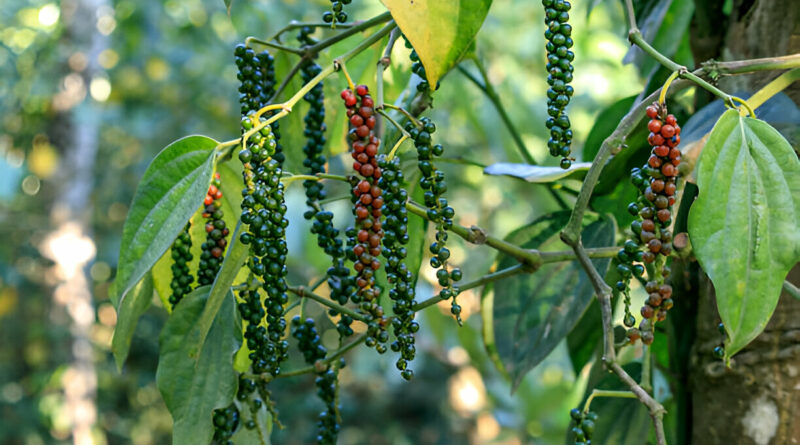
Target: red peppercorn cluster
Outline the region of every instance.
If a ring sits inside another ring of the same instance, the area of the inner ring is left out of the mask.
[[[378,182],[382,174],[376,157],[380,141],[373,131],[376,124],[374,113],[374,103],[366,85],[358,85],[354,91],[347,89],[341,92],[341,96],[345,103],[350,124],[349,136],[352,148],[353,168],[359,173],[361,178],[353,181],[352,197],[354,205],[355,227],[348,232],[355,237],[348,243],[353,249],[347,254],[353,262],[356,275],[355,283],[358,290],[352,301],[359,303],[359,308],[373,318],[373,322],[369,323],[366,345],[375,346],[379,353],[387,350],[385,343],[388,338],[385,328],[386,322],[383,309],[377,302],[382,290],[376,285],[375,274],[380,267],[381,242],[384,235],[381,218],[384,200]]]
[[[671,221],[671,207],[675,204],[676,183],[681,156],[680,150],[676,147],[680,144],[680,127],[672,114],[667,114],[666,106],[656,103],[646,108],[647,116],[651,119],[648,124],[649,134],[648,143],[653,147],[648,162],[649,185],[644,189],[644,197],[651,204],[641,209],[642,221],[642,231],[640,237],[647,247],[643,259],[646,264],[654,261],[657,254],[668,256],[672,250],[672,237],[670,232],[666,230]],[[661,226],[657,236],[656,224]]]
[[[358,275],[356,281],[360,296],[368,301],[379,296],[380,289],[375,288],[374,272],[380,268],[381,241],[383,234],[381,220],[383,201],[382,192],[378,185],[378,180],[381,176],[381,171],[376,158],[380,141],[373,131],[376,121],[374,114],[374,103],[365,85],[359,85],[354,92],[348,88],[341,93],[347,108],[347,113],[351,126],[349,134],[352,144],[353,168],[363,177],[352,190],[355,201],[354,210],[356,219],[357,243],[352,249],[357,260],[354,267]]]
[[[198,275],[199,286],[212,284],[221,266],[223,254],[227,243],[227,238],[229,231],[223,218],[223,213],[221,209],[221,201],[223,194],[221,190],[220,174],[216,172],[204,200],[204,206],[203,217],[206,218],[205,230],[207,234],[207,240],[203,243]]]
[[[670,271],[663,261],[656,263],[658,275],[650,277],[645,287],[649,295],[640,312],[643,319],[637,329],[633,327],[635,320],[629,311],[628,282],[632,273],[640,277],[643,267],[632,262],[654,263],[659,255],[666,258],[672,251],[672,235],[669,229],[672,219],[672,207],[675,202],[678,170],[681,160],[681,154],[678,148],[681,130],[674,116],[667,113],[666,105],[655,102],[647,108],[649,136],[648,142],[652,148],[646,166],[631,171],[631,179],[641,192],[637,202],[630,203],[629,212],[642,218],[630,224],[635,238],[626,242],[618,257],[621,264],[617,267],[624,279],[617,283],[617,290],[625,294],[626,312],[624,323],[629,328],[627,335],[631,344],[640,338],[644,344],[651,344],[654,339],[654,323],[666,320],[666,313],[673,305],[671,285],[663,283]]]

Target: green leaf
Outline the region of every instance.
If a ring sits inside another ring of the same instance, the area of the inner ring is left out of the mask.
[[[491,0],[380,0],[388,9],[400,29],[415,49],[425,69],[428,81],[433,89],[438,81],[467,54],[475,37],[483,23],[491,5]]]
[[[124,225],[114,290],[111,295],[112,302],[118,307],[128,292],[156,263],[169,248],[192,215],[202,203],[212,175],[216,143],[213,139],[202,136],[188,136],[174,142],[161,151],[148,167],[138,187],[129,213]]]
[[[550,183],[564,178],[581,179],[589,169],[592,163],[588,162],[574,163],[566,170],[556,166],[543,166],[502,162],[490,165],[484,169],[484,173],[488,175],[503,175],[515,177],[533,183]]]
[[[232,235],[227,254],[222,264],[219,272],[211,288],[207,303],[204,308],[201,316],[195,325],[189,337],[193,346],[189,351],[190,357],[196,357],[200,351],[199,346],[203,345],[207,336],[212,328],[212,324],[216,318],[231,287],[246,261],[249,250],[247,246],[238,241],[242,223],[238,223]]]
[[[233,358],[242,342],[242,329],[236,311],[233,294],[228,290],[222,307],[218,312],[206,341],[201,344],[194,344],[191,335],[194,326],[198,321],[208,298],[210,287],[204,286],[185,296],[168,320],[160,334],[160,351],[156,379],[157,386],[173,419],[173,444],[193,444],[210,443],[213,434],[212,413],[214,409],[228,406],[233,400],[239,380],[233,368]],[[189,354],[195,348],[201,351],[195,358]]]
[[[690,209],[688,225],[692,245],[699,262],[714,284],[718,309],[728,335],[726,353],[729,358],[761,333],[776,307],[784,278],[800,257],[800,162],[789,143],[770,125],[760,120],[740,116],[736,110],[728,110],[716,123],[700,156],[697,169],[698,198]]]
[[[224,0],[224,2],[226,9],[228,15],[230,16],[231,9],[233,0]]]
[[[237,160],[218,164],[216,172],[220,174],[221,185],[220,189],[223,193],[223,197],[220,201],[226,227],[233,229],[238,222],[241,207],[242,171],[241,163]],[[173,262],[169,248],[153,267],[152,272],[155,289],[165,308],[171,312],[171,304],[167,301],[172,292],[170,285],[173,275],[171,268]],[[203,209],[201,205],[191,217],[191,224],[190,233],[192,240],[191,252],[193,257],[188,265],[196,283],[202,247],[207,235],[205,228],[206,219],[202,217]]]
[[[599,351],[602,346],[602,324],[601,313],[599,305],[595,299],[593,299],[579,321],[567,336],[567,345],[574,372],[578,376],[585,365],[589,362],[596,351]]]
[[[151,304],[154,290],[152,274],[147,273],[143,279],[135,286],[130,296],[124,300],[118,309],[118,317],[112,340],[112,351],[114,355],[116,364],[120,371],[128,355],[132,339],[139,319]]]
[[[577,261],[544,264],[536,273],[511,277],[503,281],[501,296],[492,301],[493,309],[490,313],[483,313],[484,323],[493,324],[496,349],[505,369],[511,377],[513,386],[518,386],[525,374],[543,360],[573,328],[591,302],[594,294],[593,288]],[[543,217],[531,224],[513,232],[505,240],[526,248],[537,248],[541,250],[561,250],[565,248],[557,236],[569,216],[569,212],[561,212]],[[614,245],[615,223],[609,218],[603,218],[586,226],[582,234],[585,247],[596,247]],[[517,264],[515,259],[500,254],[497,268],[502,269]],[[605,274],[611,259],[598,259],[591,261],[601,274]]]

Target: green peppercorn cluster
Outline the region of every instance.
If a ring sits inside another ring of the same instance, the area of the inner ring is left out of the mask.
[[[336,23],[342,23],[346,22],[348,18],[348,14],[343,10],[343,6],[350,4],[352,0],[331,0],[331,9],[323,14],[322,18],[325,23],[330,23],[335,26]]]
[[[411,71],[422,79],[416,86],[417,92],[426,92],[431,90],[430,85],[428,81],[425,69],[416,51],[406,37],[403,35],[405,43],[405,47],[412,50],[409,57],[412,62]],[[439,85],[437,81],[436,89],[438,89]]]
[[[574,45],[571,37],[572,27],[568,22],[571,5],[568,0],[542,0],[545,11],[545,23],[547,27],[544,35],[548,41],[546,45],[547,55],[547,63],[546,67],[548,74],[547,81],[550,87],[547,92],[548,102],[547,112],[549,117],[545,123],[550,132],[548,146],[551,156],[562,156],[560,166],[565,169],[570,168],[573,158],[569,157],[571,153],[572,132],[566,110],[573,92],[573,88],[570,84],[573,79],[573,67],[574,53],[569,49]]]
[[[378,155],[378,164],[383,171],[378,185],[383,191],[384,202],[383,206],[384,224],[384,231],[382,255],[386,258],[386,267],[387,280],[393,286],[389,291],[389,298],[394,302],[393,309],[395,316],[392,320],[392,326],[396,339],[390,346],[392,350],[401,354],[395,365],[405,380],[413,378],[413,370],[408,369],[408,363],[414,359],[416,354],[414,333],[420,329],[415,319],[415,312],[411,309],[416,303],[413,282],[413,274],[408,268],[405,262],[407,251],[405,245],[409,242],[407,209],[405,205],[408,199],[407,191],[403,187],[405,181],[400,166],[399,158],[388,159],[383,155]]]
[[[215,174],[204,201],[205,208],[202,216],[206,219],[205,229],[207,236],[206,240],[202,245],[202,251],[199,264],[198,277],[198,282],[200,286],[212,284],[222,264],[224,251],[227,245],[227,238],[229,231],[223,218],[223,212],[221,208],[223,194],[221,190],[221,182],[219,172]]]
[[[240,82],[239,95],[242,116],[246,116],[249,112],[255,111],[269,104],[271,99],[275,92],[276,83],[275,64],[274,58],[269,52],[265,50],[257,54],[253,49],[242,44],[238,44],[234,50],[235,60],[238,70],[237,78]],[[280,143],[280,135],[278,122],[274,122],[271,127],[276,140],[276,152],[273,157],[282,165],[285,159],[283,148]],[[272,111],[264,115],[268,117],[276,112]]]
[[[452,299],[451,306],[451,312],[461,324],[461,307],[456,300],[459,290],[454,284],[462,278],[461,269],[455,268],[448,272],[447,263],[450,256],[450,251],[446,246],[448,236],[447,232],[453,225],[454,209],[448,205],[447,199],[443,196],[447,189],[444,172],[436,168],[433,162],[434,158],[443,155],[444,149],[441,144],[432,145],[432,134],[437,128],[430,118],[425,117],[420,120],[421,125],[420,129],[412,122],[408,122],[404,127],[414,141],[417,150],[418,160],[418,168],[422,174],[419,183],[420,187],[424,190],[424,203],[427,208],[427,218],[436,225],[436,241],[431,244],[429,248],[432,255],[430,262],[431,267],[437,269],[436,274],[439,285],[443,287],[438,296],[443,300]]]
[[[240,413],[234,403],[228,406],[229,407],[214,410],[212,420],[213,418],[214,431],[213,440],[215,444],[224,445],[234,445],[234,443],[230,440],[239,426],[240,420]]]
[[[595,427],[595,423],[598,417],[596,413],[591,411],[583,412],[577,408],[573,408],[570,412],[570,416],[572,420],[571,425],[571,432],[575,439],[575,445],[591,445],[591,438],[594,432]]]
[[[340,427],[337,420],[337,415],[339,408],[336,403],[336,393],[338,382],[337,372],[330,365],[320,363],[327,354],[327,350],[322,344],[313,319],[308,318],[303,322],[299,316],[295,316],[292,320],[292,336],[298,340],[298,347],[303,354],[305,361],[318,367],[316,381],[317,393],[327,408],[319,414],[317,443],[327,445],[335,445]]]
[[[312,222],[311,232],[317,236],[317,243],[332,260],[332,265],[327,271],[327,281],[330,291],[330,297],[341,304],[346,304],[356,290],[354,281],[350,275],[350,270],[344,263],[345,253],[343,240],[339,236],[339,231],[333,224],[333,213],[324,210],[319,201],[325,199],[326,195],[324,188],[319,181],[307,180],[303,182],[306,193],[307,204],[310,208],[303,216]],[[325,116],[323,83],[321,82],[303,97],[311,105],[304,119],[305,127],[304,134],[307,140],[303,150],[306,155],[303,165],[313,174],[325,173],[326,158],[322,153],[326,144],[325,133],[327,129],[324,122]],[[303,65],[301,72],[304,82],[308,82],[320,73],[321,67],[312,61],[308,61]],[[338,321],[338,330],[342,336],[348,336],[353,334],[351,317],[343,314]],[[297,39],[304,45],[310,45],[314,43],[309,36],[313,29],[306,27],[301,29]],[[331,315],[337,315],[336,311],[331,311]]]
[[[351,155],[354,160],[353,167],[360,175],[361,179],[353,177],[351,198],[355,217],[355,227],[348,230],[346,234],[349,240],[348,259],[354,262],[353,268],[356,272],[355,283],[358,290],[350,299],[359,305],[359,309],[370,317],[365,344],[376,349],[380,353],[386,352],[387,348],[385,344],[389,336],[385,329],[388,322],[384,315],[384,311],[378,301],[382,289],[376,284],[375,273],[381,266],[381,241],[384,235],[381,218],[384,201],[378,182],[382,175],[382,171],[377,161],[377,153],[380,141],[373,131],[376,124],[374,113],[374,102],[366,85],[358,85],[354,91],[347,89],[342,91],[341,96],[347,109],[346,114],[350,122],[349,138],[351,142]]]
[[[257,427],[256,420],[260,409],[265,406],[265,400],[267,411],[271,414],[273,419],[277,418],[277,413],[274,409],[274,404],[269,402],[270,398],[270,394],[267,388],[268,381],[261,379],[257,381],[247,378],[243,375],[240,375],[236,398],[237,398],[237,405],[242,411],[240,411],[240,420],[246,428],[251,430]],[[243,411],[245,406],[250,411],[249,420]]]
[[[190,225],[188,222],[184,229],[173,243],[170,254],[173,261],[171,266],[172,278],[170,285],[172,291],[169,300],[173,307],[179,303],[191,290],[194,279],[190,272],[189,263],[193,257],[191,253],[192,240],[190,234]]]
[[[672,288],[663,281],[669,276],[670,270],[664,263],[672,251],[672,235],[669,229],[672,219],[671,210],[676,198],[678,167],[681,161],[680,151],[677,147],[680,142],[680,128],[675,117],[667,112],[666,105],[655,102],[647,108],[649,136],[648,141],[651,146],[651,154],[645,166],[631,170],[631,181],[640,191],[636,201],[629,204],[628,211],[639,218],[631,223],[632,239],[627,240],[617,256],[619,262],[617,269],[621,277],[616,286],[617,290],[626,294],[626,312],[624,323],[629,329],[627,334],[631,344],[640,338],[644,344],[651,344],[654,338],[654,323],[666,320],[667,311],[673,306]],[[635,321],[628,308],[629,300],[627,296],[631,276],[641,277],[645,266],[637,263],[654,264],[655,275],[644,285],[649,297],[640,311],[643,319],[638,328],[633,328]]]
[[[276,142],[268,124],[251,136],[247,146],[239,152],[239,158],[242,163],[245,188],[243,192],[241,220],[246,229],[239,239],[242,243],[249,246],[250,255],[247,263],[251,273],[262,280],[267,295],[262,308],[258,290],[247,288],[240,292],[242,301],[239,306],[242,316],[248,323],[245,333],[255,374],[268,372],[275,376],[280,372],[279,365],[287,357],[288,343],[283,338],[286,326],[283,316],[285,305],[288,301],[286,278],[287,270],[285,263],[288,251],[285,239],[288,220],[284,217],[287,209],[284,199],[284,187],[281,181],[282,169],[274,158]],[[263,126],[263,117],[257,122],[253,114],[242,118],[243,132],[250,130],[258,123]],[[266,313],[267,329],[260,325]]]

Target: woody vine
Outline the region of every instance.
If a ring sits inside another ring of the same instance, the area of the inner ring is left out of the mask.
[[[800,56],[708,63],[693,73],[661,54],[639,33],[631,0],[626,1],[630,42],[673,73],[661,88],[636,103],[599,148],[588,169],[573,164],[572,129],[566,110],[574,94],[572,61],[581,56],[573,52],[568,0],[544,0],[546,64],[548,149],[564,172],[544,185],[570,216],[537,221],[545,232],[559,233],[565,247],[556,251],[496,237],[479,227],[459,225],[458,209],[449,205],[447,177],[439,165],[447,149],[435,139],[446,130],[426,115],[443,75],[456,67],[482,90],[496,106],[524,160],[536,164],[510,121],[478,58],[467,50],[487,13],[491,1],[462,2],[453,8],[473,8],[482,12],[452,41],[435,42],[457,56],[443,57],[421,39],[413,8],[434,9],[432,2],[418,1],[413,5],[386,0],[388,11],[363,22],[347,22],[346,1],[334,1],[319,23],[291,23],[270,38],[248,37],[232,51],[238,72],[241,136],[224,143],[196,135],[176,141],[158,154],[143,177],[125,225],[114,298],[120,319],[112,345],[120,367],[126,358],[135,324],[156,291],[171,315],[162,333],[157,384],[173,416],[175,443],[267,443],[281,404],[269,392],[282,379],[312,373],[323,406],[317,424],[317,443],[336,443],[341,424],[338,377],[349,350],[364,345],[379,354],[394,354],[397,371],[405,380],[414,380],[415,338],[420,328],[416,313],[447,300],[454,323],[462,324],[459,293],[523,274],[533,274],[546,264],[572,262],[593,291],[602,315],[602,364],[627,387],[623,391],[594,390],[582,406],[568,413],[574,423],[568,434],[578,444],[592,443],[597,414],[590,409],[596,397],[635,398],[650,411],[656,443],[665,444],[664,407],[654,398],[649,350],[678,295],[670,287],[670,262],[677,256],[694,255],[725,297],[718,300],[723,338],[713,353],[728,366],[735,366],[735,354],[760,333],[773,311],[787,272],[800,258],[800,166],[793,148],[777,131],[758,118],[758,107],[797,78]],[[589,200],[604,168],[627,147],[626,140],[637,128],[646,128],[649,153],[646,162],[629,173],[637,198],[626,207],[634,219],[617,243],[613,221],[591,212]],[[295,183],[302,184],[306,198],[305,216],[320,250],[329,257],[330,267],[311,287],[287,282],[287,207],[283,193]],[[729,109],[719,119],[697,161],[684,162],[680,123],[669,111],[669,96],[685,88],[703,88],[721,99]],[[767,212],[756,185],[734,197],[723,194],[719,168],[733,153],[746,153],[756,177],[766,168],[779,178],[768,184],[769,204],[788,210],[780,216]],[[480,277],[466,277],[452,260],[448,243],[451,236],[496,249],[501,267]],[[289,147],[281,143],[280,120],[296,110],[301,101],[307,102],[303,171],[287,171],[283,163]],[[341,107],[347,118],[346,140],[349,156],[345,171],[328,171],[326,109]],[[735,97],[714,86],[718,77],[773,70],[790,70],[748,99]],[[412,72],[402,98],[385,97],[383,72],[390,65],[393,46],[404,43],[411,50]],[[355,84],[346,67],[349,61],[376,44],[384,47],[372,84]],[[302,316],[306,302],[320,303],[337,326],[338,348],[324,347],[314,319]],[[745,264],[718,256],[713,245],[720,234],[745,237],[744,253],[754,260]],[[616,359],[619,350],[634,345],[641,348],[643,369],[637,381]],[[423,256],[434,270],[438,287],[432,295],[420,294],[416,285]],[[686,179],[694,175],[700,193],[688,214],[678,214]],[[325,67],[316,64],[317,56],[342,40],[354,43]],[[766,263],[769,275],[725,288],[732,275],[761,268]],[[277,50],[300,57],[287,73],[276,72],[273,54]],[[585,175],[576,196],[565,195],[557,181],[580,173]],[[613,307],[620,300],[625,338],[614,338]],[[325,207],[338,198],[350,199],[351,214],[335,214]],[[648,295],[642,307],[632,307],[631,287],[642,286]],[[769,240],[775,230],[787,231],[780,246],[753,240],[750,233]],[[344,197],[328,197],[330,183],[345,183],[350,192]],[[340,98],[324,97],[323,81],[341,85]],[[307,367],[290,369],[284,364],[290,354],[301,354]],[[408,229],[414,217],[432,227],[432,240],[423,231]],[[743,208],[724,207],[734,200],[747,207],[748,224],[737,226]],[[298,74],[304,85],[295,92],[286,91]],[[677,218],[682,219],[689,233],[675,234]],[[411,245],[427,244],[426,254]],[[316,293],[325,283],[328,295]],[[467,68],[473,62],[481,76]],[[764,298],[747,299],[754,291]]]

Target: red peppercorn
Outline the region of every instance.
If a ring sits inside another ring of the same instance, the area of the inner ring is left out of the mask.
[[[365,85],[361,84],[356,87],[355,91],[358,95],[363,97],[364,96],[368,94],[368,87]]]
[[[665,145],[659,145],[653,149],[653,153],[658,156],[661,157],[666,157],[670,152],[670,148]]]
[[[658,109],[655,105],[651,105],[646,108],[646,113],[649,118],[654,119],[657,117],[658,113]]]
[[[653,133],[658,133],[660,132],[662,127],[662,122],[657,119],[653,119],[649,121],[648,125],[648,129]]]

